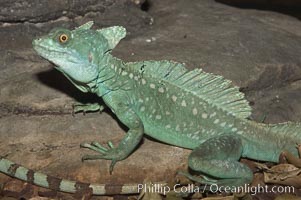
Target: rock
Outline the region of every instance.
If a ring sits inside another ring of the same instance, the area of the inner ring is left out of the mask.
[[[117,12],[116,8],[121,7],[129,12],[134,4],[130,5],[130,0],[106,0],[102,1],[92,0],[87,1],[73,0],[72,1],[66,0],[57,0],[40,2],[34,1],[23,1],[19,0],[15,1],[3,0],[0,6],[1,9],[0,14],[0,21],[5,22],[12,23],[31,22],[35,23],[40,22],[47,22],[51,20],[56,20],[64,16],[70,18],[89,16],[93,16],[94,17],[100,15],[106,15],[112,11]],[[119,14],[126,14],[126,12],[122,12]]]
[[[88,1],[84,7],[81,1],[73,1],[74,5],[66,4],[67,1],[61,1],[54,5],[44,6],[36,5],[29,1],[2,2],[1,6],[15,10],[13,15],[9,13],[9,9],[1,9],[0,44],[0,133],[0,149],[1,155],[28,167],[59,177],[88,182],[108,183],[117,184],[131,182],[141,183],[146,179],[153,181],[174,181],[176,169],[186,169],[186,162],[189,151],[147,139],[140,146],[128,159],[118,163],[112,175],[108,173],[109,162],[102,160],[81,163],[80,157],[90,151],[79,148],[79,143],[97,140],[104,145],[110,139],[116,144],[123,136],[125,129],[108,109],[103,113],[90,113],[85,116],[79,115],[71,117],[71,105],[75,102],[89,102],[98,100],[94,95],[84,94],[79,91],[61,74],[55,70],[51,64],[39,58],[32,49],[31,42],[35,36],[44,34],[54,27],[61,26],[72,28],[86,21],[92,20],[96,22],[95,28],[113,25],[124,25],[128,30],[129,36],[122,41],[112,53],[125,61],[170,59],[180,62],[185,62],[190,69],[201,67],[204,71],[222,75],[243,89],[254,108],[253,118],[258,121],[266,114],[266,122],[301,121],[301,89],[300,78],[301,28],[300,21],[293,17],[278,13],[253,10],[244,10],[215,2],[211,0],[192,0],[188,3],[184,0],[170,1],[153,0],[148,1],[147,12],[141,11],[139,7],[129,1]],[[9,180],[6,176],[0,175],[0,183]],[[31,9],[26,7],[20,5],[31,5]]]

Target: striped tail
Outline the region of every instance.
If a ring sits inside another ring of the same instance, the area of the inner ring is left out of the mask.
[[[39,172],[35,172],[31,170],[17,164],[9,160],[0,157],[0,172],[12,177],[19,179],[32,184],[53,190],[63,192],[72,193],[76,193],[89,192],[94,195],[107,195],[130,194],[138,194],[138,184],[125,184],[119,185],[97,184],[92,184],[80,182],[66,180],[44,174]]]

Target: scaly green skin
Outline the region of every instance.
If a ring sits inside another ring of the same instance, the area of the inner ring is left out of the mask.
[[[121,122],[130,129],[116,148],[109,142],[109,148],[104,147],[96,142],[89,144],[82,144],[82,146],[97,151],[100,155],[86,155],[82,159],[102,159],[113,160],[109,171],[112,171],[115,163],[126,158],[132,152],[142,139],[144,133],[162,142],[194,150],[189,157],[189,167],[193,170],[212,177],[197,178],[187,173],[182,173],[193,180],[206,184],[214,184],[232,186],[238,186],[251,182],[253,176],[250,168],[237,161],[242,157],[265,161],[277,162],[280,154],[284,149],[297,156],[297,151],[295,147],[296,142],[301,142],[301,137],[297,135],[301,130],[300,124],[289,123],[274,125],[267,125],[253,122],[247,119],[251,113],[251,109],[243,94],[239,92],[238,88],[231,86],[231,82],[222,77],[203,72],[199,68],[189,72],[183,64],[167,61],[149,61],[126,63],[112,56],[110,52],[125,35],[125,29],[121,27],[113,27],[97,30],[91,30],[92,21],[74,30],[58,29],[39,39],[33,41],[34,49],[44,58],[55,64],[57,69],[63,73],[77,88],[84,92],[96,93],[115,114]],[[84,111],[97,110],[97,105],[86,106],[78,109]],[[68,40],[64,42],[58,41],[62,34],[68,35]]]

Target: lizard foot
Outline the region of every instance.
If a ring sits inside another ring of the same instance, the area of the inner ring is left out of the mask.
[[[107,148],[97,142],[92,142],[91,144],[87,143],[82,143],[80,146],[83,148],[87,148],[97,152],[101,154],[99,155],[85,155],[82,157],[82,161],[89,160],[103,159],[108,160],[112,160],[110,167],[110,174],[112,173],[114,166],[117,162],[118,161],[123,159],[121,152],[116,148],[114,146],[112,142],[110,140],[108,143],[108,147],[110,148]]]
[[[81,112],[85,115],[86,112],[92,112],[97,111],[102,112],[104,108],[104,106],[100,105],[97,103],[92,103],[88,104],[73,104],[72,107],[72,114],[73,116],[77,113]]]

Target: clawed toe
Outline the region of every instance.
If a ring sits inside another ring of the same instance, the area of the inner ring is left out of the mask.
[[[83,163],[85,160],[91,160],[102,159],[103,157],[103,155],[84,155],[81,160],[82,160]]]
[[[90,143],[83,143],[79,146],[81,147],[84,148],[87,148],[102,154],[108,153],[107,152],[110,150],[97,142],[91,142],[93,143],[88,144]],[[110,145],[109,144],[110,149],[112,149]]]
[[[108,148],[103,146],[104,145],[99,144],[98,142],[94,141],[95,142],[88,143],[84,143],[80,144],[80,147],[85,148],[87,148],[101,154],[102,155],[87,155],[83,157],[83,161],[84,160],[101,159],[114,159],[116,154],[116,149],[111,141],[108,142]],[[111,157],[112,155],[112,158]]]
[[[84,143],[80,144],[80,147],[89,149],[101,154],[95,155],[85,155],[82,157],[82,161],[89,160],[103,159],[107,160],[111,160],[112,162],[110,166],[110,174],[111,174],[116,163],[124,158],[121,152],[121,151],[114,147],[113,143],[110,141],[107,143],[108,147],[104,147],[104,146],[95,141],[94,142],[88,143]]]

